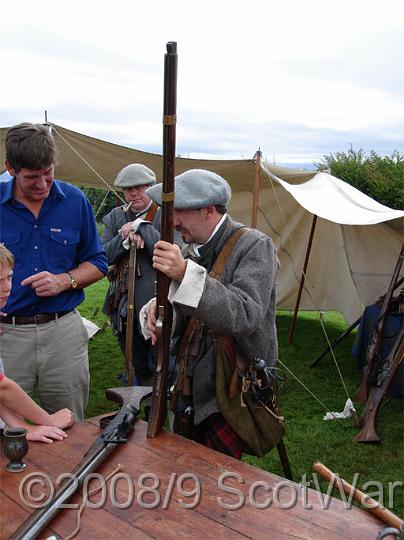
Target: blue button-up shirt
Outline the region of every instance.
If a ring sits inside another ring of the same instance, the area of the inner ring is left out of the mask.
[[[46,297],[37,296],[31,286],[21,287],[21,281],[30,276],[42,271],[58,274],[72,270],[84,262],[89,262],[106,275],[108,268],[106,255],[99,237],[92,208],[88,200],[77,187],[57,180],[53,181],[48,197],[44,201],[37,219],[25,205],[14,199],[14,179],[0,185],[0,241],[13,253],[15,260],[12,291],[4,311],[13,316],[30,316],[40,313],[52,313],[73,309],[85,299],[83,289],[64,291],[56,296]]]

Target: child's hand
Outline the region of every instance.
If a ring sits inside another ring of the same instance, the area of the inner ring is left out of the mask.
[[[28,431],[27,436],[27,440],[32,441],[36,441],[48,443],[53,443],[54,440],[61,440],[65,439],[68,435],[62,430],[57,427],[49,426],[30,426],[26,428]]]
[[[65,429],[71,427],[74,423],[74,415],[69,409],[65,408],[58,411],[50,415],[50,425],[61,429]]]

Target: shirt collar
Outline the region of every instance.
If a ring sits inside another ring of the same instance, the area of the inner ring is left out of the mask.
[[[198,244],[192,243],[192,247],[193,251],[198,258],[200,256],[199,249],[204,245],[208,243],[214,236],[225,220],[227,216],[227,213],[225,213],[214,229],[211,235],[207,241],[203,244]]]
[[[5,183],[5,188],[0,199],[0,203],[4,203],[10,200],[14,200],[14,194],[15,176],[11,180]],[[56,198],[61,197],[65,198],[66,196],[61,187],[61,183],[54,179],[48,197],[55,199]]]

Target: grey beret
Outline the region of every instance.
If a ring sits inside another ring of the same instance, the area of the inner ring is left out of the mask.
[[[154,172],[143,164],[129,164],[119,172],[115,181],[114,185],[122,188],[127,187],[133,187],[141,185],[152,185],[156,183],[156,176]]]
[[[217,205],[226,206],[231,197],[231,190],[229,185],[225,179],[213,172],[201,169],[195,169],[184,172],[175,178],[175,192],[174,209],[198,209],[206,207],[210,205]],[[146,193],[157,205],[161,206],[162,182],[147,189]]]

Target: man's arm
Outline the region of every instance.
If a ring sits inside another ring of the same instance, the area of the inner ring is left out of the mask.
[[[236,249],[237,253],[231,255],[225,269],[224,276],[228,265],[231,275],[230,282],[226,284],[208,276],[204,268],[194,263],[189,264],[181,258],[180,253],[168,244],[159,242],[156,247],[153,265],[156,269],[160,270],[176,281],[177,288],[170,298],[176,308],[184,315],[193,316],[202,321],[213,330],[221,334],[228,334],[236,337],[250,334],[260,327],[267,311],[275,287],[278,264],[275,249],[271,240],[263,235],[253,232],[246,234],[240,239]]]
[[[71,288],[71,275],[77,283],[77,288],[84,288],[101,279],[104,277],[104,273],[91,263],[84,262],[74,269],[66,269],[66,272],[59,274],[55,274],[45,271],[29,276],[21,282],[21,286],[31,286],[35,291],[36,295],[42,297],[55,296],[62,292]]]

